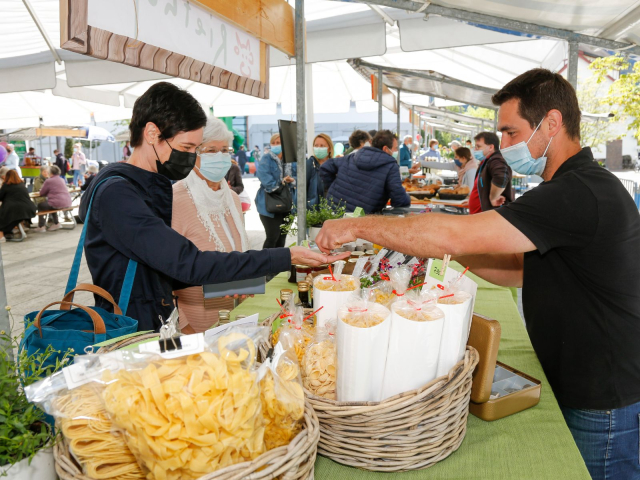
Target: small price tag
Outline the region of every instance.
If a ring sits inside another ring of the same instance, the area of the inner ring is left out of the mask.
[[[203,352],[205,347],[204,336],[201,332],[197,334],[189,335],[179,337],[180,339],[180,348],[163,352],[161,350],[160,342],[165,342],[165,340],[161,340],[139,345],[139,352],[154,353],[160,355],[166,359],[178,358],[184,356],[195,354]],[[172,344],[172,340],[167,338],[166,343],[168,344]]]
[[[444,270],[443,261],[440,259],[433,259],[429,271],[429,276],[441,282],[445,281],[444,280]]]
[[[63,375],[67,384],[67,388],[71,390],[88,383],[100,377],[100,369],[91,370],[87,370],[84,362],[83,363],[71,365],[62,369]]]

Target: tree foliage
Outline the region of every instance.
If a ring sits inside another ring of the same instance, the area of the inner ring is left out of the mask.
[[[618,76],[609,87],[600,101],[613,115],[612,122],[618,122],[632,120],[626,128],[632,132],[635,138],[640,140],[640,88],[640,64],[635,62],[632,66],[625,56],[619,54],[612,56],[599,58],[590,64],[590,68],[593,72],[595,80],[598,85],[605,85],[610,76]]]

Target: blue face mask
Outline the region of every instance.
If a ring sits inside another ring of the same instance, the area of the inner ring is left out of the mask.
[[[219,152],[217,153],[204,153],[200,155],[201,165],[199,169],[201,174],[208,180],[214,182],[218,182],[222,181],[229,170],[231,166],[231,158],[230,154],[224,154]]]
[[[456,166],[461,167],[462,167],[462,162],[460,160],[456,159],[454,159],[454,162]]]
[[[486,158],[482,151],[483,150],[474,150],[473,153],[474,158],[479,161],[483,161]]]
[[[271,152],[275,154],[275,155],[279,155],[282,151],[282,146],[280,145],[271,145]]]
[[[541,176],[545,168],[547,160],[546,153],[551,143],[553,137],[551,137],[547,146],[542,156],[536,159],[533,158],[528,148],[528,144],[539,128],[545,118],[543,118],[538,125],[526,143],[523,141],[509,147],[500,150],[503,157],[509,166],[517,173],[524,175],[536,175]]]

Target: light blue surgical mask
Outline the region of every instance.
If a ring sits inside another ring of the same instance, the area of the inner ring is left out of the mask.
[[[533,158],[528,148],[528,144],[543,122],[544,117],[538,125],[526,143],[523,141],[509,147],[500,150],[503,157],[509,166],[517,173],[524,175],[536,175],[541,176],[545,168],[547,160],[546,154],[553,138],[552,136],[542,156],[536,159]]]
[[[474,150],[473,153],[474,158],[479,161],[483,161],[486,157],[482,151],[483,150]]]
[[[314,147],[314,155],[318,160],[322,160],[326,158],[328,155],[328,148],[326,147]]]
[[[392,157],[397,160],[398,158],[398,151],[394,151],[393,153],[392,151]]]
[[[231,166],[231,156],[229,153],[225,154],[221,152],[216,153],[204,153],[200,155],[201,165],[199,169],[201,174],[208,180],[214,182],[218,182],[222,181],[229,170]]]
[[[275,155],[279,155],[282,151],[282,146],[280,145],[271,145],[271,152],[275,154]]]

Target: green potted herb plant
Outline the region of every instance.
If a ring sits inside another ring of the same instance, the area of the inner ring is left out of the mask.
[[[57,476],[55,471],[52,447],[56,439],[53,427],[47,423],[44,412],[35,405],[29,403],[24,392],[25,387],[61,368],[67,362],[68,352],[53,367],[41,368],[47,359],[58,352],[50,346],[46,351],[30,355],[24,350],[13,357],[14,352],[18,352],[18,346],[21,338],[3,330],[0,333],[0,476],[12,480],[56,480]]]
[[[314,241],[322,226],[326,220],[337,219],[342,218],[346,211],[346,206],[334,204],[328,201],[325,197],[321,197],[319,203],[308,208],[306,214],[306,223],[308,230],[308,237],[310,241]],[[297,225],[297,216],[292,213],[287,217],[285,223],[280,227],[284,234],[295,236],[298,232]]]

